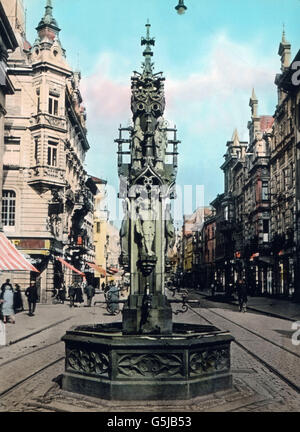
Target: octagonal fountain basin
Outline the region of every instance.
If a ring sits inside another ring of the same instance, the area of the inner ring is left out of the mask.
[[[232,388],[232,376],[230,372],[230,345],[234,338],[226,331],[222,331],[215,327],[187,324],[173,324],[173,333],[169,335],[122,335],[122,322],[105,325],[85,325],[71,328],[62,339],[66,345],[65,371],[61,380],[61,389],[68,391],[109,400],[168,400],[189,399],[202,395]]]

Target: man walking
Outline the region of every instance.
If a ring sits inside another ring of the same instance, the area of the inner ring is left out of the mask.
[[[72,285],[70,285],[68,291],[68,293],[70,301],[70,307],[73,307],[74,306],[75,294],[75,287]]]
[[[239,279],[236,286],[237,290],[239,306],[239,311],[242,312],[246,312],[247,302],[247,289],[246,284],[244,279]]]
[[[85,292],[87,296],[87,307],[91,307],[92,299],[94,297],[95,293],[94,287],[89,283],[85,289]]]
[[[37,286],[36,286],[35,282],[31,281],[30,286],[26,289],[25,294],[27,298],[29,307],[29,316],[34,316],[34,314],[36,307],[36,303],[38,300]]]

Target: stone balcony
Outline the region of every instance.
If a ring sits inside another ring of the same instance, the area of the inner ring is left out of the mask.
[[[65,187],[65,170],[56,167],[42,166],[37,166],[29,169],[29,175],[28,184],[33,185],[40,185],[46,187],[52,186]]]
[[[30,129],[33,130],[40,127],[41,125],[45,126],[45,125],[51,128],[59,129],[61,131],[65,132],[66,130],[66,122],[65,118],[52,115],[51,115],[47,113],[39,113],[31,117],[31,124]]]

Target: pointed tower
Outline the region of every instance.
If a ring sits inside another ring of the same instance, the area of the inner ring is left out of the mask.
[[[66,57],[64,48],[62,46],[59,37],[60,29],[56,20],[53,16],[53,9],[52,0],[47,0],[44,15],[36,28],[37,32],[37,37],[33,45],[32,50],[32,61],[45,61],[52,60],[55,56],[55,62],[64,62],[66,67],[65,57]],[[52,56],[45,54],[50,51],[52,51]]]
[[[283,29],[282,38],[282,39],[279,46],[278,55],[281,56],[281,68],[282,72],[290,66],[291,54],[291,44],[286,40],[285,33],[285,29]]]
[[[127,129],[120,129],[121,135],[118,141],[119,147],[119,175],[121,179],[120,197],[124,199],[125,216],[121,230],[122,257],[121,264],[131,273],[131,290],[128,302],[123,309],[123,330],[125,334],[151,334],[156,333],[167,334],[172,332],[172,311],[165,295],[165,285],[166,257],[168,249],[172,244],[175,234],[170,213],[170,200],[173,196],[177,167],[177,148],[176,129],[169,128],[163,117],[165,106],[164,83],[165,79],[161,72],[154,74],[153,55],[152,48],[156,42],[150,36],[150,26],[149,21],[146,25],[146,37],[142,38],[141,45],[146,47],[143,53],[144,59],[141,73],[135,71],[132,80],[132,94],[131,105],[134,126],[130,130],[130,139],[126,140],[130,145],[130,151],[123,152],[122,145],[126,142],[122,137],[122,131]],[[123,155],[130,153],[130,163],[123,163]],[[174,132],[174,140],[168,140],[167,132]],[[166,154],[173,159],[172,163],[168,163]]]
[[[251,108],[251,113],[252,117],[257,117],[258,113],[258,100],[256,96],[254,88],[253,88],[251,97],[250,98],[249,105]]]
[[[40,41],[45,40],[46,38],[53,42],[56,37],[58,37],[60,30],[60,28],[59,28],[56,20],[54,19],[53,15],[53,11],[52,0],[47,0],[47,3],[45,9],[45,13],[39,24],[36,29],[37,30]]]
[[[237,129],[235,129],[233,133],[232,139],[233,145],[233,146],[238,147],[240,145],[240,141]]]

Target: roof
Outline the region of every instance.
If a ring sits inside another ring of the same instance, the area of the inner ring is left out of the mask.
[[[97,184],[107,184],[107,181],[93,176],[90,176],[91,179]]]
[[[5,235],[4,233],[0,233],[0,271],[31,271],[39,273],[39,272],[21,253],[14,245]]]
[[[267,115],[262,115],[264,116],[260,116],[260,130],[263,132],[269,129],[273,125],[274,121],[274,120],[273,116]]]

